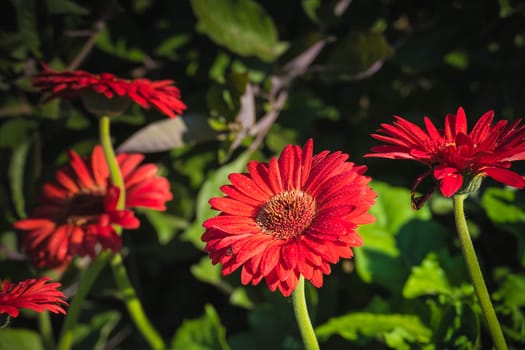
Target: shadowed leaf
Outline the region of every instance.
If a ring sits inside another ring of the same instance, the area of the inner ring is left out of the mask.
[[[135,133],[116,149],[119,152],[136,152],[145,153],[165,151],[180,147],[189,143],[201,142],[203,141],[212,140],[216,137],[216,133],[210,128],[205,117],[200,115],[188,115],[172,119],[165,119],[151,123],[146,126]]]
[[[273,20],[259,4],[251,0],[225,0],[221,1],[207,0],[191,0],[193,10],[198,19],[198,30],[207,35],[215,42],[228,48],[239,55],[248,56],[254,55],[265,61],[273,61],[287,48],[287,44],[278,40],[278,34]]]

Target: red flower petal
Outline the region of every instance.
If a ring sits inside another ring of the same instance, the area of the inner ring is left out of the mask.
[[[413,159],[432,168],[433,176],[439,183],[439,187],[443,195],[448,197],[453,195],[463,188],[469,189],[469,185],[463,183],[464,179],[473,179],[479,176],[488,176],[504,184],[522,189],[525,184],[521,176],[509,170],[510,162],[520,160],[525,160],[525,128],[520,119],[510,124],[505,120],[501,120],[493,125],[494,111],[489,111],[481,116],[469,134],[466,115],[462,107],[458,107],[456,114],[446,115],[444,131],[440,132],[429,119],[425,116],[426,133],[413,124],[399,117],[390,125],[384,123],[378,133],[371,136],[386,144],[371,148],[372,153],[366,154],[365,157],[378,157],[392,159]],[[412,193],[413,203],[416,208],[422,206],[431,193],[428,193],[418,199]],[[413,190],[421,181],[424,176],[420,176],[416,181]]]
[[[205,221],[203,225],[206,229],[201,239],[206,243],[205,249],[214,263],[222,263],[222,274],[229,274],[241,267],[241,283],[257,285],[263,278],[271,291],[279,290],[284,296],[289,296],[295,288],[301,275],[318,287],[322,285],[323,273],[330,273],[330,263],[336,262],[342,257],[352,257],[351,246],[363,244],[361,238],[354,232],[357,227],[357,221],[370,222],[372,217],[366,212],[373,205],[375,194],[368,185],[370,179],[364,176],[367,167],[354,167],[352,163],[346,162],[349,156],[340,152],[332,153],[325,151],[313,156],[313,142],[309,139],[303,148],[287,145],[278,159],[273,158],[266,164],[253,161],[248,164],[248,174],[231,174],[229,178],[232,184],[220,188],[228,196],[210,199],[213,208],[222,211],[219,215]]]

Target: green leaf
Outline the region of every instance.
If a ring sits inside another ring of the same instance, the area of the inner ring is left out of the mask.
[[[525,275],[509,274],[505,278],[503,284],[493,295],[494,300],[499,301],[503,301],[507,306],[512,307],[517,307],[517,308],[525,306]]]
[[[182,325],[177,331],[172,341],[171,346],[171,350],[229,350],[225,335],[226,333],[224,326],[222,325],[219,317],[212,305],[208,304],[205,307],[205,313],[201,318],[190,320],[185,320]]]
[[[211,208],[208,202],[212,197],[221,196],[223,195],[220,189],[221,186],[227,183],[229,174],[234,173],[242,172],[250,158],[252,153],[248,151],[239,156],[233,161],[221,167],[211,176],[203,184],[197,196],[196,205],[196,219],[185,232],[182,236],[182,239],[191,242],[200,249],[203,249],[204,245],[200,238],[204,231],[201,224],[207,219],[219,213]]]
[[[244,56],[255,56],[265,61],[272,61],[285,51],[288,45],[278,40],[278,34],[273,20],[259,4],[251,0],[225,0],[221,1],[207,0],[192,0],[191,4],[198,21],[197,27],[199,31],[207,35],[218,44],[226,47],[237,54]]]
[[[452,305],[448,305],[442,306],[442,317],[438,326],[434,332],[433,339],[437,349],[473,350],[479,348],[477,345],[479,341],[480,331],[480,322],[478,317],[469,304],[458,301]]]
[[[152,210],[142,209],[141,211],[145,214],[151,224],[155,229],[159,242],[164,245],[170,242],[174,237],[179,229],[185,229],[188,225],[187,221],[179,217],[169,214],[165,212],[161,212],[156,210]]]
[[[213,285],[219,285],[221,282],[221,269],[220,264],[212,265],[211,261],[208,256],[205,256],[200,259],[198,263],[191,266],[190,270],[194,277],[203,282],[209,283]]]
[[[492,294],[493,299],[500,304],[496,306],[498,314],[505,316],[499,318],[505,321],[501,324],[504,329],[507,337],[510,337],[518,341],[525,339],[525,316],[523,309],[525,306],[525,275],[510,274],[508,268],[502,268],[497,270],[497,278],[503,281],[502,285],[497,291]]]
[[[248,309],[253,309],[255,305],[253,301],[251,300],[247,294],[246,289],[241,287],[239,287],[234,289],[230,295],[230,296],[229,300],[232,305],[234,305]]]
[[[82,323],[77,325],[74,330],[75,349],[84,350],[102,350],[106,348],[106,344],[109,336],[117,324],[121,317],[120,312],[113,310],[103,312],[96,314],[90,319],[88,324]]]
[[[24,44],[35,57],[41,58],[39,32],[38,27],[37,4],[37,0],[11,0],[16,10],[16,15],[18,24],[18,28],[22,36],[22,40]]]
[[[108,29],[106,28],[98,34],[97,43],[97,47],[103,51],[122,59],[133,62],[139,63],[143,63],[146,56],[146,53],[142,49],[138,48],[128,48],[125,38],[121,37],[112,39]]]
[[[44,350],[44,348],[39,334],[33,331],[25,329],[0,328],[0,350]]]
[[[341,79],[344,80],[357,80],[365,78],[375,73],[382,67],[383,61],[393,54],[393,50],[389,45],[382,33],[376,32],[350,32],[347,36],[337,43],[329,55],[323,77],[326,81],[331,82]]]
[[[66,0],[47,0],[47,5],[48,9],[51,14],[59,14],[82,15],[88,15],[90,11],[85,8],[79,5],[72,1]]]
[[[490,187],[483,194],[481,202],[482,207],[484,208],[488,217],[496,224],[511,224],[519,222],[525,222],[525,209],[519,206],[516,201],[518,193],[516,190],[512,189]]]
[[[371,208],[370,212],[377,219],[374,223],[360,227],[359,232],[364,240],[364,246],[355,249],[356,257],[356,266],[359,276],[366,282],[376,282],[400,293],[402,285],[409,273],[408,267],[403,260],[399,258],[400,254],[396,237],[402,229],[415,220],[428,222],[431,216],[428,208],[424,207],[418,211],[414,211],[410,206],[410,191],[404,188],[392,187],[384,183],[372,182],[371,186],[378,194],[375,205]]]
[[[165,119],[150,123],[130,136],[126,141],[118,147],[118,152],[138,152],[142,153],[166,151],[183,146],[187,144],[212,140],[216,138],[216,133],[210,127],[207,121],[207,118],[201,115],[185,115],[184,118],[180,117],[173,119]]]
[[[0,126],[0,148],[15,148],[24,143],[28,141],[27,140],[36,128],[38,124],[34,121],[29,120],[25,119],[15,118],[3,122]]]
[[[467,53],[463,51],[459,51],[457,50],[451,52],[444,56],[444,61],[451,66],[458,69],[459,70],[465,70],[468,68],[469,64],[469,57]]]
[[[525,266],[525,208],[523,205],[525,198],[525,194],[521,191],[516,191],[515,189],[503,188],[488,188],[482,195],[481,204],[490,220],[499,228],[512,233],[517,237],[517,250],[518,258],[522,265]]]
[[[424,344],[429,343],[431,335],[431,331],[420,321],[419,317],[412,315],[390,314],[356,313],[352,313],[339,317],[330,319],[328,322],[316,328],[316,333],[320,340],[324,341],[333,335],[338,335],[348,340],[357,340],[362,337],[379,338],[386,338],[389,346],[396,349],[409,349],[408,343],[419,343]]]
[[[18,217],[22,218],[26,217],[25,208],[24,183],[24,177],[25,167],[31,142],[27,141],[14,149],[11,158],[8,169],[8,173],[11,195],[14,206]]]
[[[301,4],[306,15],[314,22],[319,22],[319,19],[317,15],[317,11],[321,5],[321,1],[319,0],[301,0]]]
[[[436,254],[429,254],[425,259],[420,266],[413,267],[410,275],[403,289],[403,296],[406,298],[415,298],[423,295],[434,294],[448,294],[450,287],[447,277],[444,271],[440,266]]]
[[[180,34],[168,38],[160,44],[155,50],[155,55],[159,56],[168,57],[177,56],[177,50],[191,41],[191,37],[187,34]]]

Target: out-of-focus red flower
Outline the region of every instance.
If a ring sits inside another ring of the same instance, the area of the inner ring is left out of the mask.
[[[140,164],[145,156],[138,154],[119,154],[117,158],[125,184],[126,194],[126,209],[122,210],[117,209],[119,189],[111,184],[108,167],[101,147],[97,145],[89,157],[82,158],[72,150],[69,154],[70,163],[56,171],[56,180],[44,184],[38,206],[29,218],[20,220],[14,224],[15,228],[24,231],[23,244],[24,249],[34,265],[38,267],[59,267],[68,263],[73,256],[96,255],[98,245],[116,252],[121,247],[121,238],[115,231],[112,225],[116,224],[127,229],[133,229],[139,226],[139,221],[129,207],[144,207],[159,210],[166,210],[165,202],[172,199],[168,180],[157,175],[157,166],[153,164]]]
[[[504,184],[521,189],[525,187],[525,178],[517,173],[509,169],[512,161],[525,160],[525,126],[521,125],[521,119],[511,123],[506,120],[501,120],[493,125],[494,112],[490,111],[481,116],[469,133],[467,127],[467,120],[464,110],[460,107],[456,114],[450,114],[446,116],[444,130],[438,130],[428,117],[424,118],[426,131],[403,118],[395,116],[396,121],[392,124],[381,124],[381,128],[372,137],[389,145],[374,146],[366,157],[377,157],[393,159],[410,159],[423,163],[431,168],[416,179],[412,189],[412,203],[415,208],[420,208],[433,192],[428,193],[419,198],[415,198],[415,190],[424,178],[431,175],[436,181],[442,194],[446,197],[450,197],[459,192],[471,192],[479,187],[480,180],[486,176],[490,177]]]
[[[367,168],[346,161],[349,155],[339,152],[330,153],[326,151],[313,155],[313,142],[309,139],[303,147],[287,145],[278,160],[274,157],[268,164],[252,161],[248,165],[248,174],[230,174],[231,185],[225,185],[221,189],[227,196],[210,199],[210,205],[221,213],[217,216],[206,220],[204,224],[206,230],[202,237],[214,265],[221,262],[223,274],[229,274],[242,266],[241,283],[257,285],[264,277],[270,290],[274,291],[278,288],[284,296],[289,296],[296,287],[300,275],[317,287],[322,287],[323,274],[330,274],[330,265],[339,261],[340,257],[347,258],[354,256],[351,247],[362,245],[362,240],[356,231],[358,225],[373,222],[374,218],[367,212],[373,204],[376,195],[368,185],[370,178],[363,175]]]
[[[78,97],[82,98],[87,108],[92,111],[104,110],[100,113],[112,113],[111,109],[115,109],[114,113],[118,114],[132,101],[147,109],[154,107],[164,114],[171,118],[175,118],[177,114],[181,114],[186,109],[186,105],[181,101],[180,90],[174,86],[172,80],[152,81],[144,78],[131,80],[121,79],[110,73],[93,74],[82,70],[70,71],[55,71],[43,64],[43,71],[37,74],[33,81],[33,85],[39,88],[41,92],[51,94],[45,99],[64,98],[69,99]],[[122,104],[112,105],[108,108],[104,102],[97,99],[96,95],[102,96],[108,100],[116,99],[121,100]]]
[[[12,317],[18,317],[20,308],[27,308],[39,312],[46,310],[56,313],[66,313],[63,307],[69,305],[65,300],[65,295],[57,289],[62,285],[59,282],[47,283],[50,279],[46,277],[36,279],[30,279],[16,283],[11,283],[6,279],[0,281],[0,314],[5,313]]]

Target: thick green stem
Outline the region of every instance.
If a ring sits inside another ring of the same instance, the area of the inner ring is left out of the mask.
[[[308,312],[305,295],[305,285],[304,278],[301,274],[297,286],[293,293],[293,302],[294,310],[297,322],[303,341],[306,350],[320,350],[318,343]]]
[[[69,350],[71,347],[73,339],[73,331],[77,323],[82,305],[90,289],[96,278],[108,261],[110,256],[110,252],[102,252],[90,265],[84,272],[79,282],[78,289],[69,306],[62,328],[57,350]]]
[[[125,208],[125,188],[124,183],[118,162],[115,155],[112,144],[111,140],[110,125],[110,117],[104,116],[100,118],[99,132],[100,140],[106,160],[109,168],[111,181],[114,185],[118,187],[120,191],[119,200],[118,199],[117,209],[121,210]]]
[[[454,195],[454,212],[456,225],[463,253],[467,267],[487,325],[495,346],[497,350],[507,350],[507,346],[487,289],[475,251],[469,233],[463,207],[464,201],[466,194]]]
[[[147,317],[128,276],[122,257],[119,253],[115,253],[111,259],[111,265],[114,277],[117,284],[123,295],[124,301],[130,316],[138,329],[149,344],[152,349],[157,350],[162,350],[167,348],[163,340],[151,323]],[[100,138],[101,142],[109,169],[112,183],[120,189],[120,194],[117,206],[117,209],[125,209],[125,188],[119,165],[114,152],[111,141],[110,126],[110,118],[106,116],[100,118]]]
[[[121,292],[129,314],[136,326],[148,342],[151,348],[157,350],[167,349],[164,342],[145,314],[144,310],[128,277],[126,269],[124,265],[120,254],[115,254],[110,262],[113,269],[113,275]]]
[[[52,327],[50,318],[49,311],[45,311],[38,314],[38,322],[41,339],[45,349],[47,350],[51,350],[55,349],[55,345],[53,335]]]

